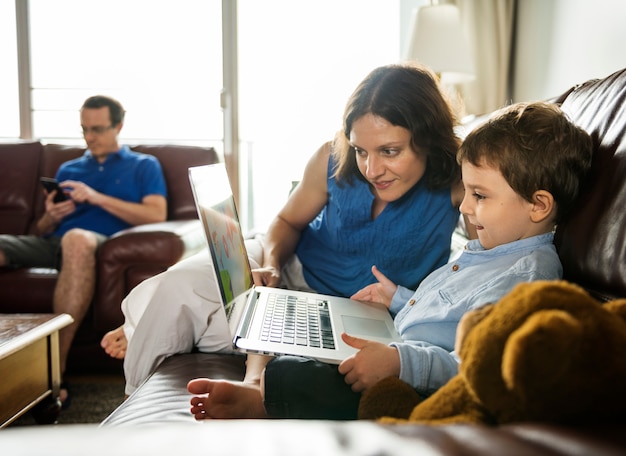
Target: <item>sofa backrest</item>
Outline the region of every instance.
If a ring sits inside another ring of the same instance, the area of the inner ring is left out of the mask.
[[[37,194],[41,192],[41,187],[39,183],[39,163],[42,151],[42,145],[38,142],[24,142],[20,143],[0,144],[0,233],[11,234],[22,234],[26,233],[32,221],[32,206]]]
[[[168,220],[185,220],[198,218],[191,187],[189,182],[188,171],[189,167],[215,163],[219,162],[216,150],[210,147],[159,145],[141,145],[130,147],[135,151],[156,156],[162,165],[168,190]]]
[[[556,100],[573,121],[591,134],[595,149],[591,173],[581,192],[576,208],[566,221],[558,226],[555,238],[555,243],[564,268],[564,278],[583,286],[600,299],[626,298],[626,68],[603,79],[589,81],[571,89]]]
[[[188,167],[214,163],[218,161],[216,150],[210,147],[171,145],[141,145],[130,147],[138,152],[154,155],[161,163],[165,177],[168,193],[168,220],[184,220],[198,218],[188,178]],[[45,144],[42,148],[41,160],[35,178],[31,178],[37,187],[39,176],[54,177],[60,165],[64,162],[82,155],[86,151],[84,147],[71,146],[55,144]],[[34,198],[34,216],[30,221],[29,233],[33,231],[34,225],[43,212],[45,196],[38,186]]]

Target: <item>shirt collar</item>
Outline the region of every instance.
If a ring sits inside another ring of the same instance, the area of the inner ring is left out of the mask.
[[[488,250],[509,249],[514,246],[518,246],[522,248],[544,245],[544,244],[553,243],[554,233],[550,232],[515,241],[497,246]],[[465,251],[487,251],[480,243],[479,239],[473,239],[466,244]]]
[[[122,145],[118,150],[113,153],[109,154],[105,162],[111,159],[125,159],[129,157],[131,152],[129,147],[126,145]],[[90,159],[94,159],[94,158],[90,149],[87,149],[84,154],[84,157]]]

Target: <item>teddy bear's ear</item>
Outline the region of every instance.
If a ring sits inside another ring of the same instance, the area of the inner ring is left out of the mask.
[[[533,314],[516,330],[509,337],[505,345],[502,361],[502,376],[507,388],[522,400],[541,397],[563,382],[567,380],[566,376],[571,372],[570,364],[572,360],[571,353],[577,352],[577,346],[581,343],[582,329],[580,322],[566,312],[559,310],[543,310]]]

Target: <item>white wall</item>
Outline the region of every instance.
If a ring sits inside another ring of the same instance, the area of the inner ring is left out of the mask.
[[[572,86],[593,78],[601,78],[626,67],[626,1],[620,0],[519,0],[518,7],[519,15],[516,56],[514,71],[513,101],[525,101],[549,98],[560,94]]]

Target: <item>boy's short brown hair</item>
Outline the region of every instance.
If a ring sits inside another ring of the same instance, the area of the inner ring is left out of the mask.
[[[514,191],[530,202],[536,190],[545,190],[552,194],[557,206],[556,223],[560,222],[573,206],[579,192],[582,181],[590,168],[593,150],[592,140],[588,133],[572,123],[556,104],[545,102],[516,103],[499,111],[494,116],[471,132],[463,142],[457,155],[458,163],[466,161],[475,166],[487,165],[499,169],[505,179]]]

